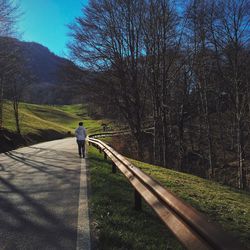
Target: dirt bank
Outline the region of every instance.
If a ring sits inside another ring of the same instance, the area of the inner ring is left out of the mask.
[[[40,130],[38,133],[34,134],[31,133],[26,135],[22,135],[12,132],[9,131],[5,129],[1,129],[0,132],[0,153],[6,152],[17,148],[22,146],[26,146],[34,144],[40,142],[52,140],[61,139],[70,136],[69,134],[65,133],[60,133],[54,130]]]

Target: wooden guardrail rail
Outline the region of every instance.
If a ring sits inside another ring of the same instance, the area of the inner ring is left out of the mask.
[[[141,197],[145,200],[148,205],[151,206],[156,213],[163,222],[172,232],[181,243],[188,249],[196,250],[217,249],[238,250],[243,249],[239,242],[222,230],[220,226],[210,222],[208,218],[183,201],[165,188],[158,182],[133,165],[124,157],[102,141],[95,139],[94,136],[88,138],[89,144],[94,146],[104,153],[105,158],[109,157],[113,161],[112,172],[115,173],[117,168],[124,174],[134,188],[135,192],[135,209],[141,209]]]

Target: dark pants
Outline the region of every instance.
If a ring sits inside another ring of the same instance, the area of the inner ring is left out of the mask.
[[[83,155],[84,158],[85,156],[85,140],[77,140],[78,147],[78,151],[80,156]]]

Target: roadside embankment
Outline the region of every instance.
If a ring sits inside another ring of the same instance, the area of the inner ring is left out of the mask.
[[[71,135],[66,132],[64,133],[53,130],[41,130],[37,132],[39,133],[30,133],[23,135],[13,132],[10,131],[6,129],[2,129],[1,131],[0,129],[0,153],[6,152],[15,149],[19,147],[31,145],[36,143],[41,142],[59,139],[64,138],[68,136],[70,136]]]

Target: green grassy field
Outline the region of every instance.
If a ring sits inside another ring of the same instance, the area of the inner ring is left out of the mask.
[[[20,119],[21,131],[23,135],[30,134],[28,133],[37,134],[47,130],[54,131],[65,134],[69,131],[74,133],[74,129],[78,126],[78,121],[83,121],[84,125],[87,129],[88,133],[93,133],[101,131],[101,120],[94,120],[87,116],[87,112],[85,107],[79,104],[73,105],[55,106],[20,103]],[[15,132],[15,121],[11,104],[10,102],[4,102],[4,122],[3,126],[10,131]]]
[[[103,160],[103,156],[100,156],[96,149],[90,148],[89,153],[91,184],[92,189],[91,202],[91,207],[94,223],[100,244],[108,247],[103,249],[179,249],[181,248],[173,238],[171,234],[149,208],[144,204],[143,212],[139,213],[133,210],[133,191],[126,179],[120,174],[111,174],[111,163]],[[130,160],[135,165],[151,176],[159,181],[166,187],[191,205],[211,218],[212,220],[221,224],[224,229],[239,239],[246,248],[250,248],[250,197],[249,193],[236,190],[195,176],[174,171],[164,168],[132,160]]]

